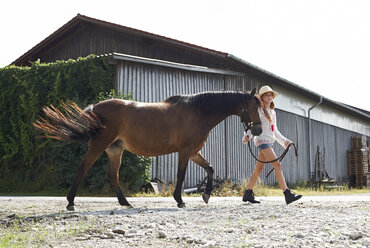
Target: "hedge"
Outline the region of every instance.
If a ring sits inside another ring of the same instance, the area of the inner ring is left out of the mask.
[[[60,61],[53,63],[41,63],[37,61],[29,67],[8,66],[0,69],[0,192],[35,191],[41,191],[49,188],[68,189],[72,184],[76,170],[87,150],[87,144],[65,144],[53,140],[41,138],[31,124],[42,115],[41,110],[43,106],[53,105],[58,107],[62,101],[72,100],[82,107],[110,97],[128,98],[131,96],[117,95],[111,90],[113,86],[114,67],[108,63],[107,58],[91,55],[85,58],[80,58],[76,60]],[[150,164],[150,159],[124,152],[120,173],[120,182],[125,184],[125,190],[138,191],[143,183],[149,179],[148,171]],[[109,183],[107,178],[108,162],[107,155],[103,155],[90,170],[84,179],[80,187],[85,191],[100,190]],[[27,187],[23,185],[33,185],[33,187]]]

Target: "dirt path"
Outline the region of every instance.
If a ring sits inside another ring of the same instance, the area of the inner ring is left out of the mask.
[[[370,247],[370,194],[347,196],[303,197],[300,201],[286,206],[283,197],[259,197],[261,204],[254,205],[242,202],[240,197],[212,197],[208,205],[199,198],[184,197],[187,207],[179,210],[173,198],[127,198],[136,208],[128,209],[120,206],[115,198],[98,198],[76,197],[77,212],[69,212],[64,209],[68,201],[63,197],[0,197],[0,246],[8,247],[14,244],[26,247],[182,247]]]

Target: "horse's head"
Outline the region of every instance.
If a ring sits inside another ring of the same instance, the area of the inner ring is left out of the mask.
[[[253,135],[257,136],[261,134],[262,133],[261,122],[258,111],[258,108],[260,104],[260,100],[255,96],[256,90],[256,89],[257,88],[253,89],[249,96],[248,96],[246,105],[243,106],[241,113],[241,121],[244,125],[245,127],[245,131],[246,131],[250,129]]]

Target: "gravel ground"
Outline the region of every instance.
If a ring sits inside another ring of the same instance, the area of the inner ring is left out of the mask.
[[[0,197],[0,246],[6,247],[16,245],[27,247],[370,247],[370,194],[353,195],[304,197],[297,202],[286,205],[283,197],[257,197],[262,204],[243,203],[240,197],[211,197],[209,204],[205,204],[200,197],[183,197],[188,206],[183,209],[178,209],[173,198],[127,198],[133,204],[135,208],[128,209],[119,205],[116,198],[99,198],[77,197],[75,201],[77,211],[69,212],[65,210],[67,199],[60,197]]]

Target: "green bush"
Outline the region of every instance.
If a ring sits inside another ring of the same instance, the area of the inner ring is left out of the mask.
[[[111,90],[113,86],[114,67],[108,63],[106,58],[91,55],[85,58],[80,58],[76,60],[60,61],[53,63],[46,63],[34,62],[31,67],[21,67],[11,66],[0,68],[0,193],[13,192],[54,191],[58,189],[67,190],[73,182],[77,168],[87,150],[87,144],[64,144],[55,140],[37,138],[38,134],[31,124],[42,114],[41,110],[43,106],[53,105],[58,107],[62,101],[72,100],[82,107],[111,97],[124,98],[131,97],[118,94]],[[125,152],[122,160],[123,164],[120,171],[120,181],[125,184],[126,190],[137,191],[143,183],[149,179],[148,172],[150,164],[150,159],[141,157]],[[94,165],[84,179],[80,187],[84,191],[101,190],[107,182],[108,161],[107,156],[103,154]]]

